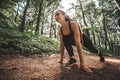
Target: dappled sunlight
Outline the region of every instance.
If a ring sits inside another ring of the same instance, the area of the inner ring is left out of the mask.
[[[106,61],[110,62],[119,63],[120,65],[120,59],[113,59],[107,58]]]

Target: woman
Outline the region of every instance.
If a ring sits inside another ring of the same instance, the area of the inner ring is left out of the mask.
[[[69,17],[70,16],[67,16],[65,12],[61,10],[57,10],[55,13],[55,18],[57,22],[61,24],[61,27],[59,31],[60,39],[60,46],[61,56],[60,63],[63,63],[64,53],[64,49],[65,47],[70,57],[70,59],[67,64],[68,65],[70,65],[76,63],[76,59],[75,59],[73,50],[72,45],[75,45],[77,49],[79,57],[80,63],[79,69],[81,66],[85,71],[90,72],[92,72],[91,69],[88,68],[85,63],[83,58],[82,45],[83,40],[82,38],[82,34],[78,24],[76,21],[72,21]]]

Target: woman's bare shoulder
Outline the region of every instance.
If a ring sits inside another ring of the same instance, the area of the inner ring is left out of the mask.
[[[78,25],[77,21],[70,21],[71,26],[73,29],[78,27]]]

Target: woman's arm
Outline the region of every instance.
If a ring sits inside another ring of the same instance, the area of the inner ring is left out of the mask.
[[[70,21],[72,22],[70,23],[73,31],[74,32],[74,36],[75,42],[78,52],[80,62],[80,66],[86,71],[88,72],[92,72],[85,64],[83,56],[82,46],[81,41],[82,40],[80,36],[81,35],[79,29],[78,23],[74,21]],[[80,68],[80,67],[79,66],[79,68]]]
[[[76,46],[78,51],[78,53],[80,60],[80,64],[84,63],[83,56],[82,47],[80,33],[79,28],[77,22],[73,21],[72,20],[71,25],[72,29],[74,33],[74,37]]]
[[[60,48],[61,56],[60,63],[63,63],[64,55],[64,44],[63,43],[61,31],[59,30],[60,42]]]

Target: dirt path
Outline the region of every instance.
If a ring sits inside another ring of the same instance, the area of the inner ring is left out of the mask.
[[[120,80],[120,59],[118,58],[119,59],[114,58],[106,57],[106,62],[102,63],[99,62],[99,58],[97,56],[85,54],[85,58],[86,62],[93,71],[93,73],[88,73],[82,70],[83,69],[78,70],[77,67],[77,65],[71,66],[73,67],[65,67],[64,65],[67,61],[68,60],[68,56],[65,57],[65,60],[63,65],[59,64],[58,62],[60,58],[60,54],[51,54],[53,55],[46,56],[34,55],[29,57],[21,56],[20,55],[16,56],[4,55],[0,56],[0,80]]]

